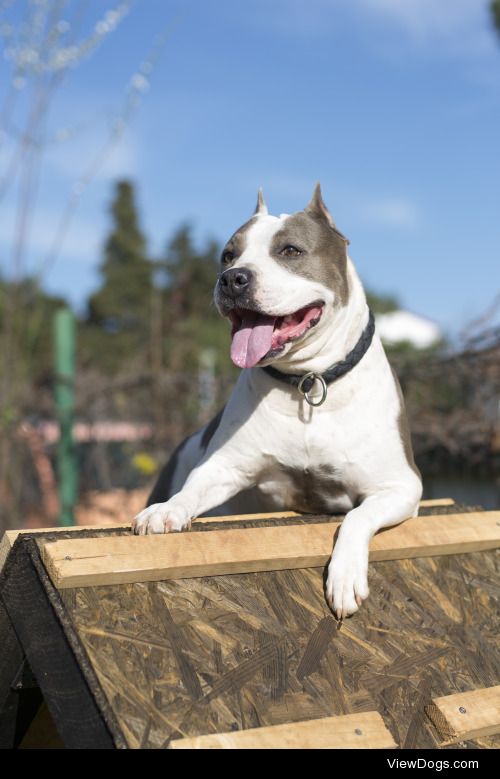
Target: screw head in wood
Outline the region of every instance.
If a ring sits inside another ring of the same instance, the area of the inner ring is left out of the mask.
[[[70,555],[66,555],[64,559],[67,560],[72,560],[72,557]]]
[[[354,732],[355,732],[356,735],[362,735],[362,730],[358,728],[356,728]]]
[[[466,709],[465,707],[461,706],[459,707],[459,711],[461,714],[465,714],[467,710]]]

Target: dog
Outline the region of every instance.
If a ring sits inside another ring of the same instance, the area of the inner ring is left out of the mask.
[[[290,510],[313,513],[344,514],[328,569],[325,597],[338,620],[356,612],[369,593],[367,577],[369,541],[376,532],[417,514],[422,491],[421,476],[415,464],[402,393],[376,332],[360,279],[347,252],[348,240],[337,228],[323,200],[319,183],[306,209],[291,215],[270,216],[260,189],[255,214],[231,236],[221,253],[221,267],[213,297],[220,314],[230,320],[232,327],[231,358],[242,370],[227,405],[209,424],[181,444],[163,470],[145,508],[132,522],[135,534],[162,533],[189,529],[193,519],[215,509],[217,514]]]

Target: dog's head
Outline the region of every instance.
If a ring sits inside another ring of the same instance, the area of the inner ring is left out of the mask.
[[[232,328],[231,356],[234,363],[243,368],[266,365],[298,349],[320,329],[326,327],[333,311],[346,306],[348,295],[347,266],[347,240],[337,229],[322,199],[319,183],[310,202],[304,210],[291,215],[269,216],[260,191],[256,210],[252,218],[234,233],[224,247],[221,257],[221,271],[216,285],[214,297],[219,312],[231,320]]]

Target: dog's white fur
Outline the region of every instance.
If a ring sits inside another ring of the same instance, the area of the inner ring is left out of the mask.
[[[177,492],[169,501],[149,506],[134,519],[134,530],[139,534],[178,531],[189,527],[192,520],[217,506],[221,511],[234,511],[237,504],[228,502],[243,490],[254,489],[247,495],[246,510],[284,510],[290,508],[290,492],[293,485],[287,472],[313,470],[325,464],[345,489],[345,495],[332,495],[327,506],[332,513],[345,513],[328,569],[326,588],[327,599],[338,617],[354,613],[368,595],[368,546],[375,532],[417,514],[422,489],[419,477],[406,458],[398,424],[402,406],[394,378],[377,334],[357,367],[330,386],[325,404],[315,408],[310,407],[294,388],[276,381],[259,368],[242,371],[217,429],[204,454],[200,446],[201,432],[190,439],[182,450],[173,485]],[[347,268],[349,291],[347,306],[335,306],[334,292],[320,282],[297,277],[269,256],[270,238],[282,227],[288,216],[274,217],[262,211],[247,233],[247,247],[235,265],[252,269],[258,280],[256,297],[262,310],[281,317],[318,299],[326,301],[321,319],[301,340],[286,345],[277,367],[290,373],[321,372],[340,360],[354,347],[369,318],[363,287],[349,258]],[[355,497],[363,495],[360,505],[354,506]],[[249,504],[250,497],[258,500]]]

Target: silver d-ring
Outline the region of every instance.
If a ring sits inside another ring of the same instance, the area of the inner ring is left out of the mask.
[[[313,372],[311,372],[304,375],[301,379],[298,385],[298,391],[302,394],[309,405],[314,407],[322,405],[325,401],[327,396],[327,386],[322,376]],[[304,391],[303,386],[304,382],[309,379],[312,379],[320,383],[322,390],[322,394],[318,401],[314,401],[309,395],[309,391]]]

